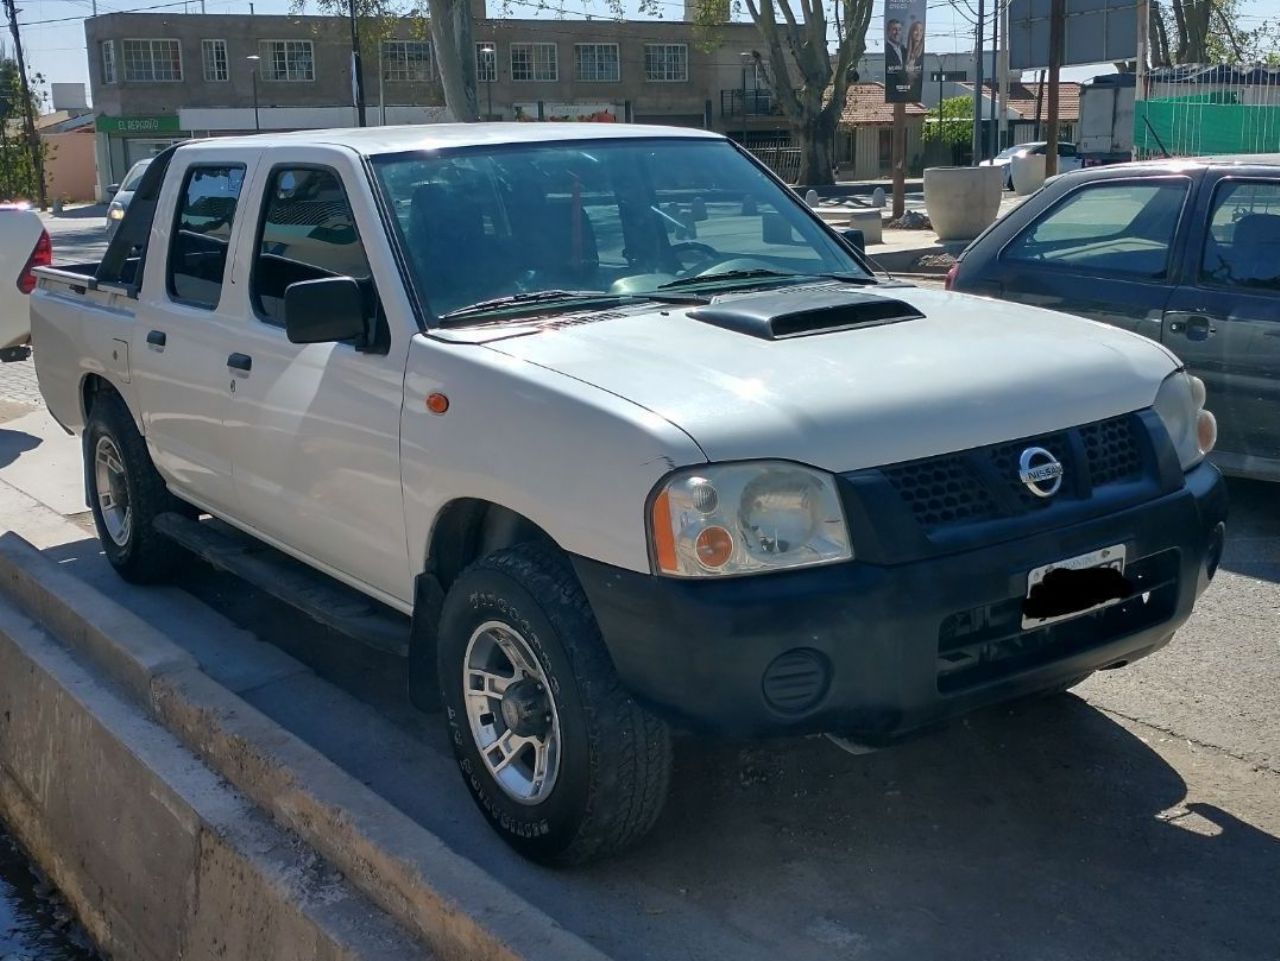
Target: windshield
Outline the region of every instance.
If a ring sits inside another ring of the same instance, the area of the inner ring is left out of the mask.
[[[128,172],[125,179],[120,188],[120,192],[130,192],[135,191],[147,168],[149,161],[143,161],[135,164]]]
[[[724,141],[634,139],[483,147],[444,152],[388,155],[373,158],[379,185],[394,216],[399,241],[420,297],[437,317],[477,303],[512,296],[525,300],[542,291],[628,295],[656,294],[674,282],[691,290],[745,283],[784,283],[793,277],[833,273],[869,276],[823,226],[805,214],[793,197]]]

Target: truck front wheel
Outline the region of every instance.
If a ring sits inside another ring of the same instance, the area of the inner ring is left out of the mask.
[[[145,443],[122,399],[114,393],[104,392],[97,396],[91,409],[86,428],[85,450],[90,504],[98,535],[108,561],[125,580],[135,583],[148,583],[162,580],[171,575],[182,559],[182,549],[153,529],[153,520],[159,513],[180,509],[151,462]]]
[[[586,598],[567,563],[550,547],[528,544],[495,553],[463,571],[445,598],[438,637],[439,682],[452,744],[468,788],[484,815],[507,842],[525,856],[542,863],[575,864],[607,856],[637,841],[649,831],[665,803],[671,768],[670,734],[665,724],[636,703],[620,686]]]

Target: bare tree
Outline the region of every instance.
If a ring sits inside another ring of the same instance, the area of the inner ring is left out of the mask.
[[[753,50],[750,57],[771,89],[774,101],[790,125],[794,141],[801,151],[799,183],[824,185],[833,182],[835,134],[844,108],[852,71],[865,52],[866,36],[872,14],[872,0],[836,0],[838,28],[834,55],[829,45],[827,13],[821,0],[791,0],[745,0],[746,8],[763,41],[764,52]],[[705,26],[723,18],[725,4],[716,0],[702,0],[699,19]]]

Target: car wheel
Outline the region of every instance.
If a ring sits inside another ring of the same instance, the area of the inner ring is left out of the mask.
[[[86,429],[86,449],[90,503],[98,535],[108,561],[125,580],[135,583],[149,583],[168,579],[185,555],[180,547],[154,530],[153,521],[158,514],[183,508],[168,491],[151,460],[145,444],[123,400],[115,393],[99,393],[94,400]]]
[[[1014,190],[1014,187],[1012,177],[1011,170],[1007,170],[1004,179],[1004,190],[1009,191]]]
[[[529,859],[548,864],[573,864],[608,856],[639,840],[650,830],[666,801],[671,769],[670,733],[666,725],[639,705],[620,685],[583,592],[567,562],[550,546],[522,545],[487,556],[462,573],[445,598],[438,636],[438,676],[452,745],[469,791],[485,817],[510,845]]]

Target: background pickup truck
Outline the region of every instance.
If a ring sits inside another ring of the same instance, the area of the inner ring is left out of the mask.
[[[32,310],[38,378],[51,414],[84,437],[87,492],[106,555],[125,578],[149,582],[171,574],[179,543],[197,546],[231,526],[411,618],[406,675],[416,702],[440,698],[464,780],[484,816],[521,853],[546,862],[571,863],[605,855],[641,838],[661,812],[671,771],[670,725],[737,736],[828,733],[856,746],[883,745],[986,704],[1069,686],[1095,670],[1121,666],[1166,644],[1216,570],[1224,536],[1225,490],[1204,456],[1215,440],[1202,389],[1158,343],[1049,312],[877,282],[858,255],[752,157],[715,134],[628,125],[481,124],[253,137],[182,144],[150,164],[102,263],[41,271]]]

